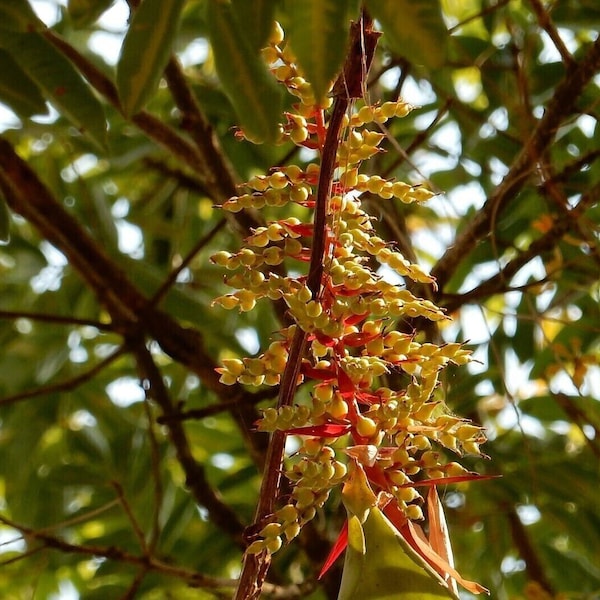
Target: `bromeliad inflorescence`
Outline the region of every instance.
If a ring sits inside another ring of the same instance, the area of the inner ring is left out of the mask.
[[[285,277],[285,267],[300,272],[310,259],[316,226],[310,219],[315,200],[328,125],[325,116],[331,100],[319,106],[308,82],[303,78],[289,48],[284,45],[282,29],[278,26],[264,54],[276,77],[300,100],[281,128],[281,139],[315,151],[320,159],[304,168],[293,165],[278,167],[266,175],[250,178],[242,194],[228,200],[222,207],[229,212],[270,207],[280,210],[282,217],[254,230],[238,253],[220,252],[212,257],[213,262],[232,272],[224,281],[236,291],[214,300],[222,308],[250,311],[261,298],[285,302],[292,324],[281,330],[264,353],[257,358],[225,359],[218,371],[224,384],[278,386],[289,363],[290,347],[299,330],[304,334],[303,353],[295,385],[309,387],[308,400],[265,410],[257,426],[260,431],[280,432],[301,437],[301,448],[284,464],[284,473],[291,483],[291,492],[272,513],[246,552],[273,552],[298,535],[303,525],[310,521],[327,500],[332,488],[343,486],[343,499],[350,513],[364,519],[364,511],[376,505],[397,521],[424,519],[421,489],[477,477],[455,462],[446,462],[444,448],[460,454],[479,454],[484,437],[481,428],[450,413],[438,391],[438,374],[449,363],[461,365],[467,362],[469,353],[458,343],[439,345],[417,341],[416,335],[395,329],[398,320],[420,318],[438,322],[447,317],[434,303],[414,295],[406,287],[388,281],[374,270],[382,264],[404,278],[429,286],[436,283],[420,266],[411,263],[390,243],[377,236],[370,217],[361,206],[361,194],[368,192],[386,202],[395,198],[405,203],[426,202],[433,194],[424,187],[360,173],[361,163],[380,152],[379,146],[385,135],[367,126],[407,115],[412,107],[402,101],[354,107],[343,118],[328,202],[321,281],[316,293],[307,283],[307,273]],[[402,390],[384,386],[388,373],[405,373],[408,383]]]

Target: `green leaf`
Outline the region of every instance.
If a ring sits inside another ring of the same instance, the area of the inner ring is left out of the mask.
[[[294,0],[288,0],[285,7],[289,20],[286,31],[290,45],[307,79],[313,87],[317,101],[322,101],[327,93],[331,83],[336,77],[342,66],[348,45],[350,21],[358,16],[358,3],[335,0],[305,0],[301,2]]]
[[[8,208],[4,199],[0,196],[0,245],[8,244],[10,240],[10,214]]]
[[[9,2],[0,2],[0,29],[23,32],[45,28],[45,26],[35,13],[27,0],[12,0]]]
[[[75,27],[79,28],[87,26],[95,22],[114,2],[114,0],[68,0],[67,11]]]
[[[117,85],[124,113],[130,116],[140,111],[155,91],[171,54],[173,41],[177,32],[180,14],[185,0],[144,0],[135,13],[123,44],[117,68]]]
[[[232,7],[237,21],[241,26],[240,30],[246,38],[252,50],[257,51],[265,46],[273,27],[275,16],[275,8],[277,4],[277,0],[254,0],[252,3],[247,0],[232,0]]]
[[[517,318],[519,321],[512,339],[513,348],[517,356],[522,363],[525,363],[530,357],[535,355],[535,341],[536,319],[535,298],[527,294],[522,294],[521,300],[517,308]]]
[[[215,61],[216,69],[226,94],[234,107],[246,134],[257,141],[276,141],[278,134],[278,125],[281,114],[281,95],[274,79],[258,54],[252,50],[233,13],[231,5],[220,0],[213,0],[208,5],[207,18]]]
[[[366,553],[356,549],[356,544],[349,544],[346,550],[342,579],[338,600],[428,600],[454,597],[444,586],[443,582],[413,550],[379,508],[372,508],[363,526]]]
[[[48,110],[44,99],[38,87],[12,57],[9,53],[0,48],[0,100],[10,107],[21,119],[27,119],[34,115],[47,114]]]
[[[85,134],[101,149],[106,148],[106,123],[103,107],[68,59],[63,56],[41,33],[35,32],[13,33],[0,30],[0,46],[4,47],[28,77],[37,84],[44,94],[66,118],[72,122],[78,130]]]
[[[412,63],[420,64],[432,69],[439,68],[445,64],[448,33],[441,14],[440,3],[436,1],[392,0],[366,0],[367,8],[374,18],[378,20],[382,27],[384,36],[393,51],[406,58]]]

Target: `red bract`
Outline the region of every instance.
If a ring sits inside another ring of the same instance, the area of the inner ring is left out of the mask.
[[[327,572],[342,553],[343,553],[347,546],[348,540],[348,521],[345,521],[341,531],[333,545],[325,561],[317,579],[320,580]]]
[[[346,424],[326,423],[327,424],[304,427],[301,427],[288,430],[286,433],[293,435],[304,435],[308,436],[329,438],[334,437],[339,437],[346,434],[350,431],[350,425]]]
[[[428,540],[420,526],[416,525],[405,516],[395,502],[390,502],[383,508],[383,512],[397,529],[400,534],[410,545],[442,578],[446,579],[449,577],[455,579],[458,584],[474,594],[490,593],[485,587],[477,583],[465,579],[444,559],[434,550]]]
[[[381,402],[381,398],[379,395],[363,391],[358,391],[356,394],[356,398],[359,403],[363,404],[370,405]]]
[[[281,225],[287,230],[296,234],[300,236],[309,237],[313,236],[313,224],[301,223],[290,223],[285,220],[280,221]]]
[[[374,333],[370,334],[361,332],[362,333],[354,333],[343,336],[342,340],[344,344],[349,347],[358,347],[363,346],[375,339],[381,335],[380,333]]]
[[[323,381],[330,381],[336,379],[336,374],[335,370],[331,369],[327,369],[315,368],[311,366],[307,361],[302,364],[301,370],[302,374],[308,378]]]

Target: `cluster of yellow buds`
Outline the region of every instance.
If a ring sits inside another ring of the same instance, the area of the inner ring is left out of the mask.
[[[297,384],[310,386],[310,398],[291,406],[265,409],[257,427],[260,431],[284,431],[303,440],[300,449],[286,461],[285,472],[293,487],[287,503],[273,514],[247,552],[275,551],[294,537],[325,503],[331,490],[348,481],[348,461],[365,472],[365,480],[374,492],[388,494],[408,519],[421,519],[423,499],[418,486],[463,481],[477,477],[457,463],[446,461],[445,452],[480,455],[480,445],[486,440],[481,428],[450,413],[437,390],[439,372],[449,364],[463,365],[469,360],[469,353],[459,344],[436,344],[417,341],[416,336],[394,330],[397,320],[420,317],[437,322],[447,317],[433,302],[416,296],[403,286],[387,281],[371,267],[377,263],[395,271],[401,278],[435,286],[435,282],[421,267],[408,261],[394,246],[377,236],[370,216],[361,206],[361,194],[370,193],[384,200],[397,199],[403,203],[424,202],[433,195],[426,188],[358,172],[362,162],[381,151],[382,133],[365,129],[365,125],[407,115],[412,107],[401,101],[372,106],[364,105],[345,117],[342,142],[338,145],[335,177],[329,202],[329,221],[325,232],[326,248],[320,294],[313,294],[307,285],[306,266],[311,256],[311,244],[314,232],[310,214],[314,207],[320,169],[318,160],[304,168],[294,165],[278,167],[265,176],[253,176],[239,195],[224,202],[223,209],[233,212],[270,207],[270,211],[287,209],[288,214],[254,230],[237,253],[219,252],[212,257],[213,262],[231,272],[224,280],[234,291],[213,301],[224,308],[250,311],[260,299],[283,300],[295,324],[279,332],[279,337],[257,358],[227,358],[218,369],[223,384],[277,385],[287,365],[289,349],[297,327],[306,334],[306,350]],[[325,106],[318,106],[309,83],[304,79],[284,41],[282,29],[278,26],[263,54],[276,76],[300,101],[281,129],[283,139],[321,152],[326,132]],[[384,386],[386,376],[402,372],[408,385],[396,391]],[[302,274],[294,276],[281,275],[286,270]]]

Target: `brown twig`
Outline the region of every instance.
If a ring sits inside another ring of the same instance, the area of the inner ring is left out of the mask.
[[[541,563],[537,552],[530,540],[527,532],[514,506],[506,505],[506,512],[513,541],[520,554],[521,558],[526,562],[526,571],[529,579],[538,583],[552,598],[556,592],[546,576],[545,569]]]
[[[131,507],[125,496],[122,485],[114,479],[111,484],[117,494],[117,498],[120,504],[128,518],[135,536],[137,539],[141,550],[144,555],[148,555],[149,554],[147,545],[145,535],[133,512]]]
[[[564,63],[568,68],[574,64],[574,60],[571,54],[566,47],[555,26],[552,21],[548,12],[540,0],[529,0],[539,24],[546,32],[552,41],[560,55]]]
[[[456,239],[454,243],[444,254],[433,268],[432,275],[436,278],[440,291],[450,279],[463,259],[468,256],[475,245],[489,234],[490,227],[494,220],[523,187],[539,158],[550,145],[560,124],[565,117],[571,114],[577,100],[587,84],[600,68],[600,37],[591,46],[581,61],[568,70],[564,78],[557,87],[544,115],[514,161],[502,183],[495,189],[482,208]]]
[[[0,523],[21,532],[23,538],[27,538],[30,542],[35,539],[40,545],[4,560],[0,561],[0,567],[8,565],[25,559],[44,550],[57,550],[61,552],[102,558],[139,568],[141,573],[153,572],[181,580],[191,587],[210,589],[212,594],[219,598],[229,598],[231,591],[236,584],[236,580],[209,576],[189,569],[178,567],[162,561],[152,556],[141,556],[132,554],[115,547],[80,545],[70,543],[43,530],[36,530],[13,521],[7,517],[0,515]],[[306,597],[315,587],[315,581],[308,581],[299,585],[295,584],[283,586],[266,583],[264,587],[264,597],[274,599],[289,600]]]
[[[230,507],[225,504],[218,493],[209,483],[204,467],[194,459],[187,436],[180,421],[170,419],[168,423],[169,438],[175,449],[177,458],[183,469],[186,476],[186,485],[190,490],[199,505],[205,507],[208,512],[210,520],[221,529],[231,535],[238,544],[242,544],[242,533],[244,528],[237,515]],[[164,415],[168,417],[177,412],[161,375],[150,352],[141,338],[129,341],[135,356],[139,374],[149,399],[153,400],[160,408]]]
[[[152,527],[149,538],[148,545],[149,552],[153,552],[158,543],[161,530],[160,523],[160,515],[163,504],[163,488],[160,465],[160,456],[159,445],[155,430],[155,425],[150,404],[147,400],[144,404],[144,408],[148,423],[148,429],[147,429],[150,448],[151,471],[154,484],[154,506],[152,520]]]
[[[596,184],[583,196],[575,208],[560,216],[546,233],[532,242],[526,250],[520,253],[508,263],[496,274],[469,291],[454,296],[442,304],[448,311],[453,312],[463,305],[475,300],[479,301],[483,298],[499,293],[504,293],[511,279],[522,267],[535,258],[553,249],[561,238],[570,231],[574,222],[582,216],[586,209],[596,202],[600,192],[600,184]]]
[[[35,540],[41,543],[43,548],[54,549],[66,553],[71,553],[104,558],[114,561],[140,567],[155,572],[181,579],[194,586],[210,589],[232,588],[235,582],[228,579],[212,577],[187,569],[171,565],[149,556],[140,556],[129,553],[114,546],[107,547],[72,544],[58,537],[17,523],[0,514],[0,522],[19,531],[30,540]],[[2,561],[0,567],[8,562]],[[15,559],[9,559],[12,563]]]
[[[582,437],[596,458],[600,460],[600,427],[587,415],[585,411],[581,409],[564,393],[556,393],[551,396],[562,409],[573,423],[578,426],[582,433]],[[583,428],[587,425],[593,429],[593,436],[589,436],[584,433]]]
[[[157,341],[166,354],[187,367],[199,376],[205,386],[217,394],[219,400],[226,401],[244,397],[244,390],[240,385],[226,386],[220,383],[213,359],[206,352],[200,332],[194,329],[183,327],[170,315],[149,305],[148,301],[131,282],[124,271],[108,256],[104,250],[65,208],[60,204],[27,163],[18,156],[9,142],[0,137],[0,187],[9,206],[36,227],[43,236],[66,256],[70,264],[82,277],[109,311],[113,321],[113,330],[126,335],[130,333],[145,332]],[[251,404],[242,402],[231,415],[240,428],[253,458],[260,466],[264,460],[263,436],[252,435],[252,426],[259,416]]]
[[[387,166],[384,176],[388,176],[406,161],[409,161],[411,168],[415,168],[409,158],[413,153],[427,141],[435,128],[442,120],[447,113],[451,106],[456,100],[452,98],[447,98],[437,112],[430,124],[415,135],[408,147],[400,152],[397,152],[397,156],[394,161]],[[397,143],[394,137],[386,131],[384,131],[389,140]]]
[[[106,368],[120,356],[124,354],[126,350],[124,346],[121,346],[107,357],[79,375],[68,380],[40,387],[27,391],[11,395],[0,399],[0,407],[6,406],[32,398],[70,391],[75,389],[89,381]]]
[[[220,198],[226,199],[236,194],[236,179],[232,166],[227,162],[223,151],[211,125],[205,117],[185,77],[177,57],[171,57],[165,71],[166,80],[176,105],[183,115],[182,122],[183,129],[188,133],[203,159],[202,177],[209,186],[218,186]]]
[[[474,14],[467,17],[455,25],[448,29],[448,33],[451,34],[465,25],[473,21],[481,18],[495,11],[509,3],[510,0],[499,0],[494,4],[489,6]]]
[[[152,296],[149,301],[149,306],[157,306],[167,293],[171,287],[175,284],[180,273],[191,263],[194,258],[224,227],[227,223],[226,219],[222,218],[202,237],[196,243],[186,255],[178,266],[170,272],[168,276],[158,289]]]
[[[134,578],[126,592],[121,596],[119,600],[134,600],[141,585],[145,576],[147,575],[148,571],[148,567],[144,567],[139,570],[137,574]]]
[[[0,318],[7,319],[25,319],[38,322],[61,324],[75,326],[87,326],[96,328],[100,331],[109,332],[113,330],[111,323],[104,323],[90,319],[83,319],[70,316],[66,316],[51,314],[26,311],[14,311],[0,310]]]

